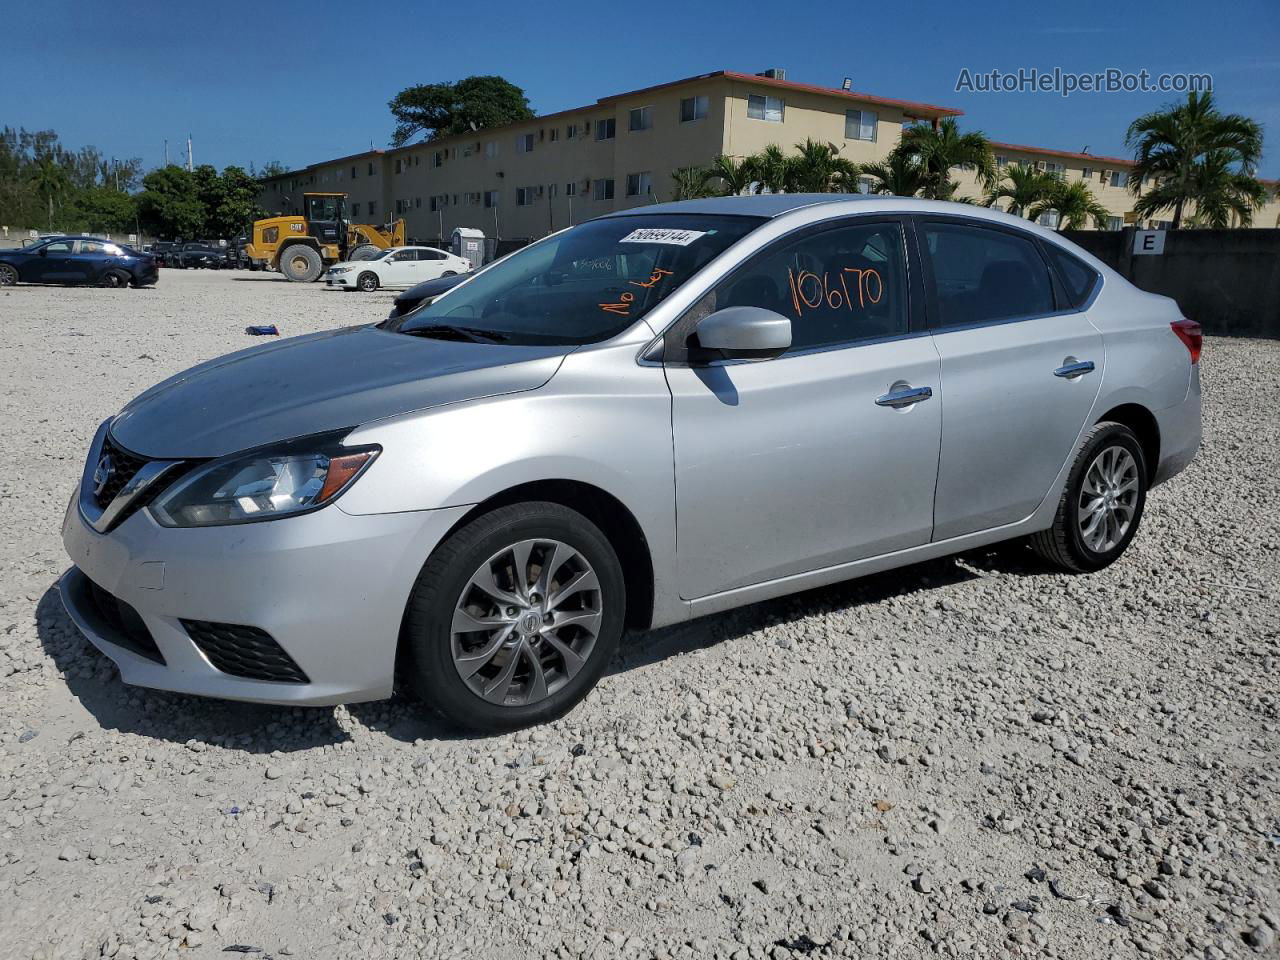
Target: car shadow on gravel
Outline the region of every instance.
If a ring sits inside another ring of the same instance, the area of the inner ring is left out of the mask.
[[[124,685],[114,664],[83,637],[64,611],[55,583],[42,595],[36,610],[40,642],[74,695],[103,729],[186,744],[190,741],[253,753],[301,751],[352,739],[332,707],[282,707],[215,700]],[[902,596],[943,589],[978,578],[977,569],[1015,575],[1042,575],[1047,569],[1028,551],[1004,544],[843,582],[642,633],[629,633],[606,674],[614,675],[750,635],[765,628]],[[399,694],[391,700],[347,705],[346,712],[363,727],[402,742],[487,738],[456,729],[418,703]]]
[[[124,685],[113,662],[86,640],[65,612],[55,583],[39,599],[36,611],[39,638],[44,649],[72,693],[103,730],[132,734],[184,744],[190,741],[252,753],[295,752],[351,740],[332,708],[293,708],[215,700]]]

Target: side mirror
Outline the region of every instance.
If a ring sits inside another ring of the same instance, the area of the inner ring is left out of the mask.
[[[701,359],[714,359],[705,356],[708,352],[720,354],[716,359],[737,360],[762,360],[775,358],[790,348],[792,341],[791,321],[787,317],[767,309],[749,306],[735,306],[725,308],[708,315],[697,324],[690,344],[695,356],[702,355]]]
[[[38,255],[42,257],[46,257],[48,252],[48,247],[43,247],[38,250]]]

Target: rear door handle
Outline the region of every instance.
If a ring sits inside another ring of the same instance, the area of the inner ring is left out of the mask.
[[[1066,364],[1058,368],[1054,371],[1054,375],[1058,377],[1070,379],[1080,377],[1091,372],[1095,369],[1095,364],[1091,361],[1081,361]]]
[[[875,403],[880,406],[896,408],[902,408],[929,399],[933,396],[932,388],[927,387],[910,388],[893,391],[877,398]]]

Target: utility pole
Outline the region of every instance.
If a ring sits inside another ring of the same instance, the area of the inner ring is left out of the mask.
[[[168,142],[167,137],[164,141],[164,166],[167,167],[170,163],[169,155]]]
[[[192,141],[191,135],[189,133],[187,140],[187,168],[188,172],[192,172],[193,168]]]

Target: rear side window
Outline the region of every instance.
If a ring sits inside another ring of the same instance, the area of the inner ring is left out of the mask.
[[[1065,287],[1070,305],[1079,308],[1088,300],[1098,281],[1098,275],[1096,271],[1079,259],[1052,243],[1045,243],[1043,247],[1047,250],[1049,258],[1057,269]]]
[[[923,236],[931,265],[938,312],[937,326],[952,327],[1048,314],[1056,310],[1049,271],[1033,240],[1002,231],[966,225],[933,221],[923,223]]]
[[[902,227],[895,221],[841,226],[780,241],[755,256],[724,280],[694,308],[701,315],[732,306],[764,307],[790,318],[792,325],[792,351],[906,334],[908,328],[907,291]]]

